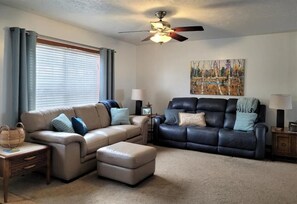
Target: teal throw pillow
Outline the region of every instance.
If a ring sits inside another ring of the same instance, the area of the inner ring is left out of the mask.
[[[82,119],[78,117],[73,117],[71,118],[73,129],[74,127],[74,131],[79,134],[83,136],[88,132],[88,129],[86,125]]]
[[[236,118],[234,128],[234,130],[250,131],[254,129],[254,123],[257,117],[257,114],[255,113],[249,113],[241,112],[237,111],[236,114]]]
[[[165,119],[164,123],[170,125],[178,125],[179,123],[179,114],[180,112],[184,112],[186,110],[182,109],[165,109]]]
[[[111,117],[111,125],[122,125],[131,124],[129,118],[129,112],[128,108],[112,108],[110,109]]]
[[[54,118],[51,122],[54,127],[55,127],[57,131],[62,132],[66,132],[73,133],[75,132],[73,128],[72,124],[68,117],[63,113],[61,113],[58,117]]]

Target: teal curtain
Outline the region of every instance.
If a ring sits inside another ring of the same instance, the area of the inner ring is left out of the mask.
[[[20,116],[23,112],[35,109],[36,89],[36,45],[37,33],[20,28],[12,27],[10,29],[11,47],[12,80],[12,110],[13,108],[12,116],[14,117],[14,121],[16,122],[20,121]]]
[[[114,98],[114,55],[115,51],[110,49],[104,48],[100,48],[100,80],[99,99],[100,101],[105,100],[113,100]]]

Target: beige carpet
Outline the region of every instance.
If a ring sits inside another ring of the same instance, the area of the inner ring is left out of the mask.
[[[297,203],[297,164],[274,161],[260,161],[192,151],[161,147],[157,147],[158,152],[155,175],[134,188],[129,187],[124,184],[106,179],[98,178],[95,171],[88,174],[70,183],[66,184],[53,178],[51,184],[47,186],[43,174],[33,173],[28,175],[11,179],[9,186],[9,203],[25,203],[29,204],[38,203],[64,203],[78,203],[82,204],[86,203],[90,204],[105,203],[111,204],[116,203],[138,203],[142,204],[149,203],[235,203],[254,203],[252,204],[263,203]],[[3,202],[3,192],[1,191],[0,202]]]

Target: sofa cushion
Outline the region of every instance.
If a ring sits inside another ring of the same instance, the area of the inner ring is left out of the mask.
[[[131,124],[129,118],[129,112],[128,108],[112,108],[110,109],[111,117],[111,125],[127,125]]]
[[[165,118],[166,118],[164,122],[165,123],[169,125],[178,125],[179,123],[179,114],[180,112],[184,112],[186,110],[182,109],[165,109]]]
[[[205,119],[207,126],[211,127],[215,127],[222,128],[224,124],[224,119],[225,113],[223,112],[218,112],[206,111],[202,111],[203,112],[205,113]],[[199,112],[197,113],[202,112],[200,111],[196,111]]]
[[[66,132],[73,133],[75,132],[72,126],[72,124],[68,117],[63,113],[61,113],[58,117],[54,118],[51,123],[55,127],[57,131],[62,132]]]
[[[87,146],[87,154],[93,153],[97,151],[100,147],[107,146],[109,144],[108,141],[108,136],[104,134],[102,134],[99,130],[101,129],[94,129],[96,130],[89,131],[89,132],[85,134],[84,138],[86,142]]]
[[[255,150],[257,141],[253,131],[248,131],[246,132],[233,130],[227,129],[220,129],[219,132],[219,146],[234,148],[241,149],[251,150]]]
[[[35,131],[42,130],[50,129],[51,123],[47,124],[46,125],[45,120],[42,113],[39,111],[33,110],[35,111],[32,111],[26,112],[21,115],[21,120],[25,127],[27,132],[30,133]]]
[[[236,118],[236,114],[229,113],[225,113],[225,115],[224,126],[222,127],[232,129],[234,128],[234,126]]]
[[[125,132],[126,134],[126,138],[129,139],[133,137],[137,136],[141,134],[141,128],[139,126],[133,125],[117,125],[109,127],[111,128],[121,130]]]
[[[170,104],[171,107],[168,108],[177,109],[183,109],[187,112],[190,112],[194,113],[195,112],[198,99],[193,97],[188,97],[182,98],[183,97],[179,98],[173,98]]]
[[[234,130],[250,131],[254,129],[254,123],[257,117],[257,114],[255,113],[249,113],[241,112],[237,111],[235,124],[234,126]]]
[[[197,110],[202,110],[214,112],[225,112],[227,101],[226,99],[222,99],[208,98],[199,98],[197,105]]]
[[[236,118],[236,113],[237,99],[228,99],[226,109],[225,115],[224,126],[222,127],[232,129],[234,128],[234,126]]]
[[[159,137],[164,139],[176,141],[182,142],[186,142],[186,127],[182,126],[174,125],[161,124],[159,127]]]
[[[187,130],[187,141],[190,142],[201,144],[217,146],[218,144],[218,136],[219,128],[211,127],[199,127],[195,126],[197,127],[188,127]]]
[[[197,108],[197,112],[204,112],[205,114],[205,118],[207,126],[214,127],[219,127],[219,128],[223,127],[224,124],[225,112],[227,101],[226,99],[205,98],[204,98],[200,98],[198,101]]]
[[[88,132],[87,126],[86,125],[82,119],[77,117],[72,117],[71,120],[74,131],[79,134],[83,136]]]
[[[179,113],[179,121],[180,119],[179,125],[182,126],[200,126],[205,127],[206,125],[205,120],[205,116],[204,118],[205,113],[203,112],[199,113]]]
[[[53,126],[51,123],[51,121],[62,113],[63,113],[69,118],[75,116],[74,110],[72,108],[68,107],[62,107],[57,108],[51,108],[49,109],[36,111],[36,110],[23,113],[21,117],[21,119],[25,127],[26,131],[30,133],[35,131],[42,130],[54,130]]]
[[[94,105],[82,105],[84,106],[79,106],[73,107],[74,111],[75,111],[76,117],[78,117],[82,119],[85,123],[87,126],[88,130],[93,130],[99,128],[101,128],[101,125],[97,111]]]
[[[127,139],[127,136],[125,131],[121,129],[117,129],[112,127],[113,126],[108,126],[110,127],[102,128],[99,129],[95,132],[101,135],[109,136],[108,137],[108,144],[113,144],[117,142],[123,141]]]
[[[102,103],[99,103],[95,105],[97,111],[97,115],[98,114],[101,126],[103,128],[110,126],[111,122],[110,116],[106,108]]]
[[[235,115],[237,108],[237,103],[238,99],[228,99],[226,107],[226,111],[224,112],[229,113],[234,113]]]

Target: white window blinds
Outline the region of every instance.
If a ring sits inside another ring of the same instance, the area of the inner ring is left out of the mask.
[[[36,51],[36,109],[39,109],[58,106],[70,106],[82,104],[95,103],[99,101],[99,54],[85,52],[80,50],[64,47],[60,47],[38,43]]]

